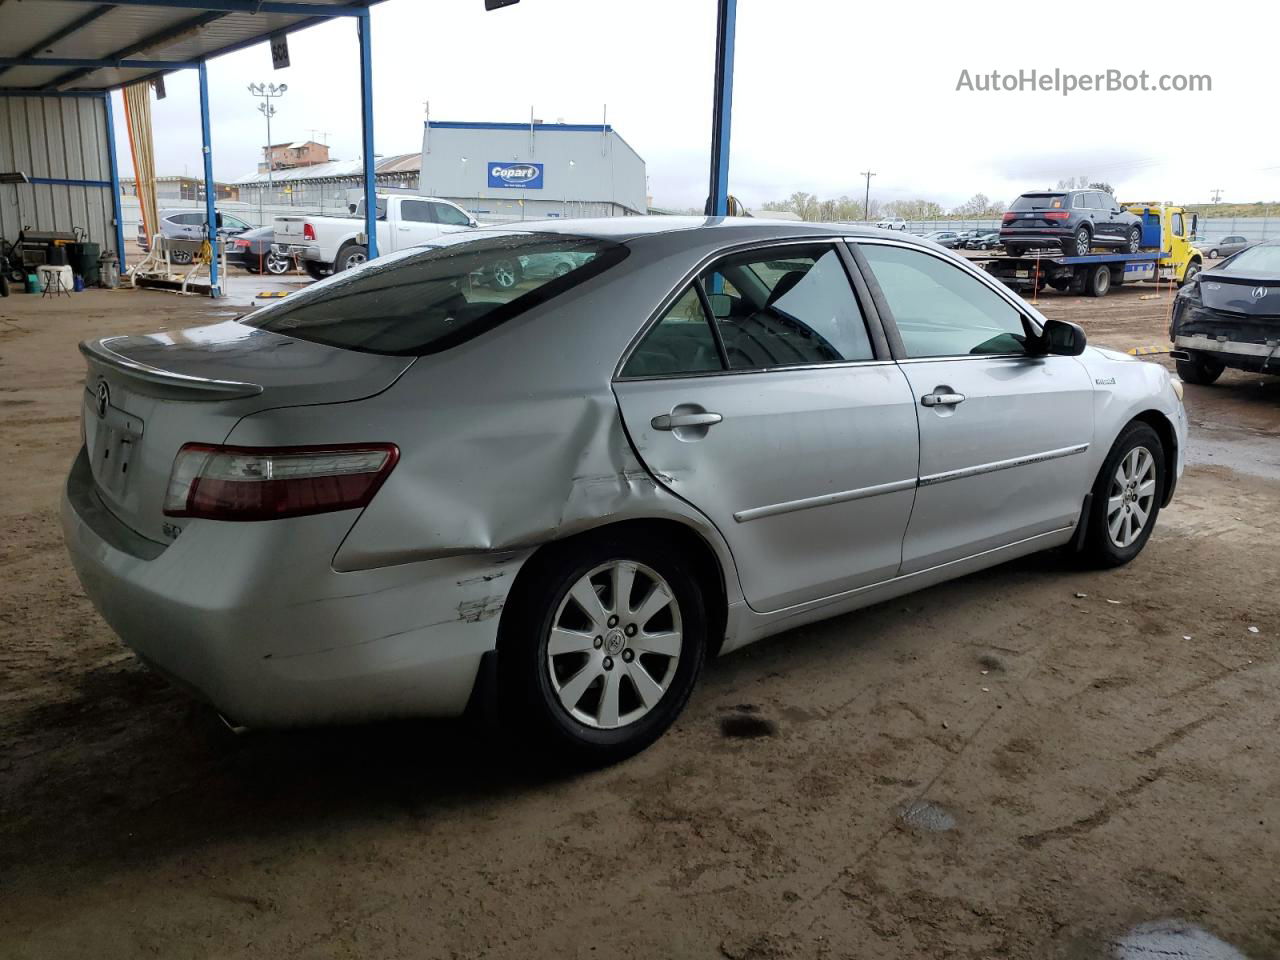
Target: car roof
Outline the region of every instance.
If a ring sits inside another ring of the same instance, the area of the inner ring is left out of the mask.
[[[835,222],[827,223],[770,220],[747,217],[714,217],[642,215],[608,218],[523,221],[492,225],[472,231],[471,235],[489,230],[505,233],[543,233],[562,234],[624,243],[656,241],[681,235],[688,237],[696,233],[702,240],[724,242],[839,237],[891,238],[897,241],[930,246],[921,238],[879,228]]]

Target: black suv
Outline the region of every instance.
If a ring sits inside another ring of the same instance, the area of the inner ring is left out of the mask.
[[[1027,192],[1015,200],[1010,210],[1004,214],[999,236],[1009,254],[1017,256],[1034,247],[1059,246],[1068,256],[1085,256],[1097,245],[1137,253],[1141,246],[1142,230],[1141,219],[1136,215],[1123,210],[1111,195],[1097,190]]]

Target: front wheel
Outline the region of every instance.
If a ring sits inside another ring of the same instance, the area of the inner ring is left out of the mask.
[[[701,670],[707,643],[707,620],[700,587],[683,554],[657,538],[604,534],[550,547],[517,586],[504,611],[498,658],[499,695],[507,726],[573,762],[590,765],[613,763],[637,752],[655,741],[683,710]]]
[[[1201,264],[1197,261],[1192,261],[1186,268],[1182,280],[1177,283],[1180,288],[1190,281],[1201,272]]]
[[[1213,249],[1209,251],[1208,256],[1211,259],[1217,259],[1220,257],[1220,253],[1218,249]]]
[[[1108,455],[1094,484],[1084,551],[1085,558],[1098,567],[1114,567],[1128,563],[1141,552],[1152,532],[1160,509],[1166,466],[1164,447],[1154,429],[1146,423],[1134,421],[1124,428]]]
[[[1190,352],[1190,360],[1179,359],[1175,361],[1176,369],[1179,376],[1184,382],[1196,385],[1209,385],[1213,383],[1220,377],[1224,370],[1224,365],[1198,352]]]
[[[1137,226],[1130,228],[1127,237],[1127,248],[1129,253],[1135,253],[1139,252],[1141,241],[1141,232]]]

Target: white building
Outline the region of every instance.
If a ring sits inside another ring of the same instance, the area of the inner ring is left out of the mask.
[[[639,215],[647,212],[645,162],[609,124],[455,122],[429,121],[425,124],[419,188],[425,194],[453,200],[482,220],[496,222],[524,219]]]

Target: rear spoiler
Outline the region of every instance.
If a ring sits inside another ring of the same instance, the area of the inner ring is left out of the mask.
[[[203,378],[161,369],[131,359],[112,350],[108,345],[119,338],[107,338],[102,340],[81,342],[78,349],[87,360],[113,368],[127,374],[142,385],[137,392],[166,399],[187,400],[244,398],[262,394],[264,387],[251,383]]]

